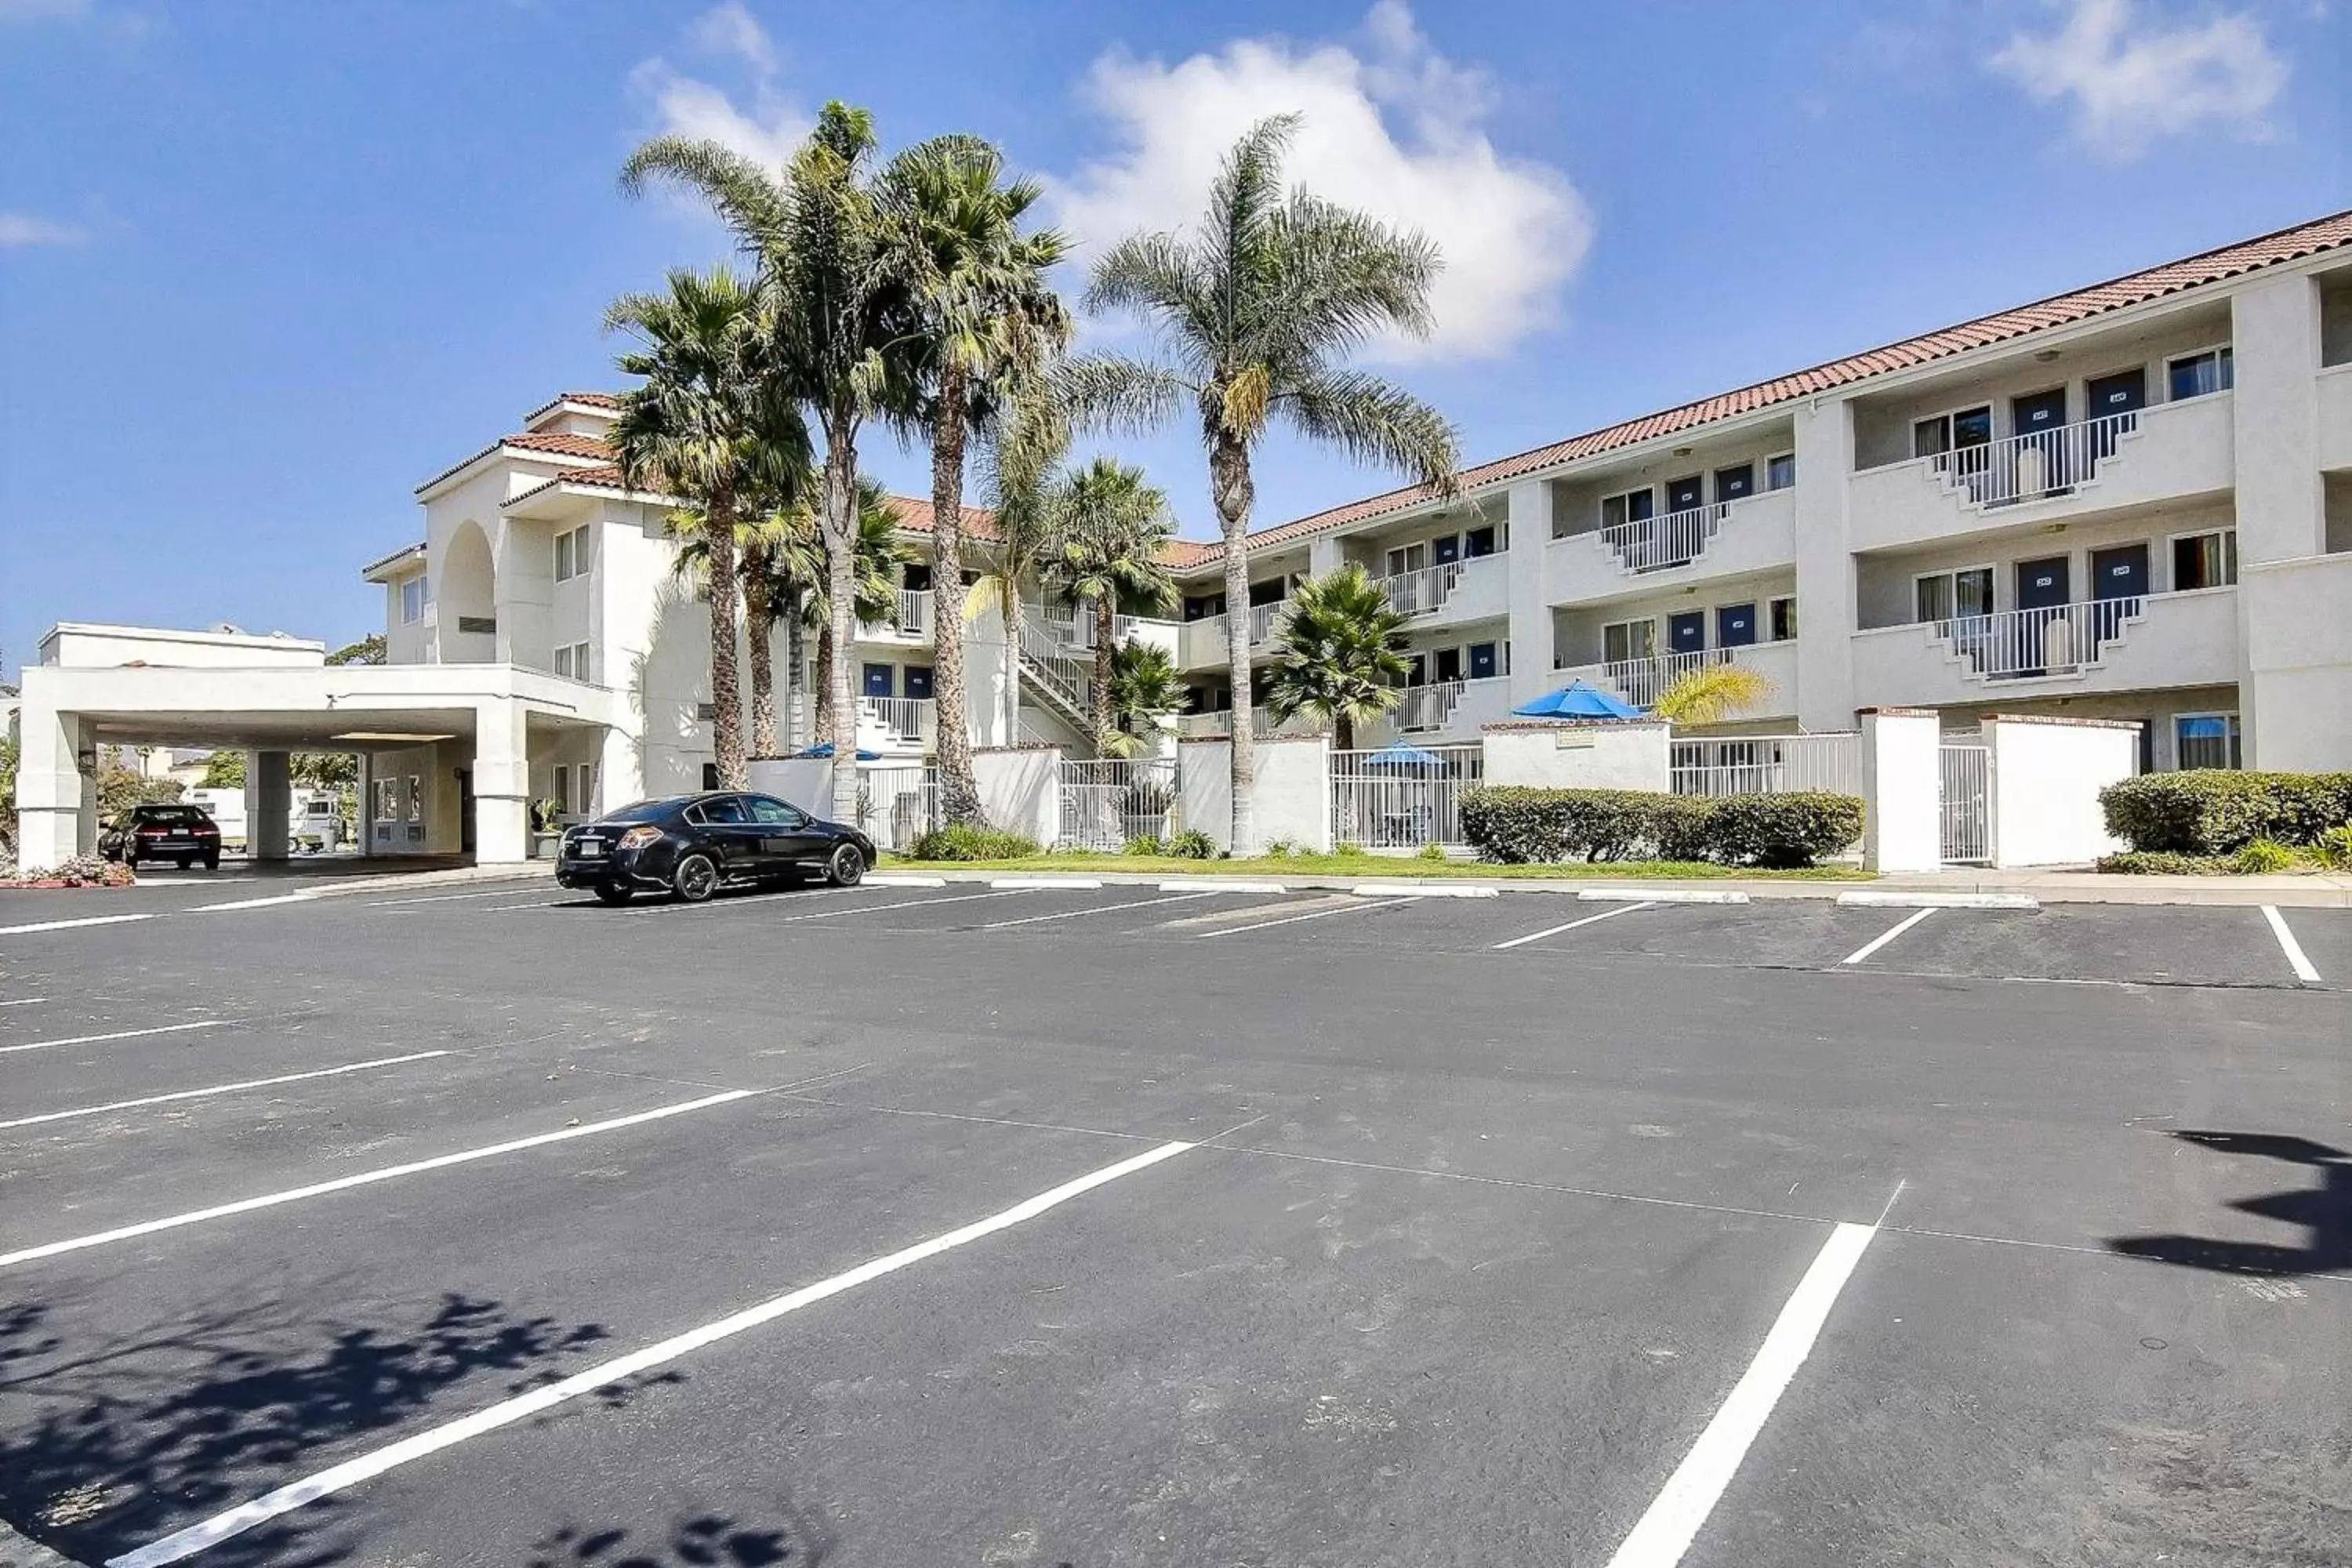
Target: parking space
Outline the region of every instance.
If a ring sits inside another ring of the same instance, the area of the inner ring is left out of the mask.
[[[2261,910],[1903,910],[1114,887],[877,887],[604,910],[539,885],[335,897],[0,938],[0,1518],[89,1563],[1497,1563],[1807,1567],[1832,1562],[2323,1563],[2339,1541],[2352,1309],[2352,1080],[2339,994],[2342,911],[2284,911],[2315,983]]]

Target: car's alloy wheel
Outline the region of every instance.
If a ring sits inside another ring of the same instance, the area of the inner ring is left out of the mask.
[[[836,847],[828,862],[827,879],[833,886],[845,888],[858,885],[866,870],[863,856],[854,845],[843,844]]]
[[[673,877],[673,888],[678,898],[686,902],[700,902],[709,900],[717,889],[719,878],[716,867],[708,856],[698,852],[689,854],[679,861]]]

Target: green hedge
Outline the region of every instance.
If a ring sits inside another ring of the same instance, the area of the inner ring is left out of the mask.
[[[2139,852],[2166,852],[2194,856],[2229,856],[2261,838],[2294,846],[2315,845],[2329,828],[2352,821],[2352,773],[2290,773],[2211,769],[2143,774],[2111,784],[2100,795],[2108,831]]]
[[[1700,798],[1633,791],[1548,789],[1519,786],[1480,786],[1465,791],[1461,810],[1465,837],[1488,859],[1510,863],[1652,858],[1776,868],[1805,867],[1843,850],[1862,837],[1864,806],[1856,796],[1814,792]]]
[[[1014,860],[1034,856],[1039,850],[1034,841],[1014,833],[962,826],[948,826],[921,834],[911,846],[911,858],[919,860],[969,861]]]

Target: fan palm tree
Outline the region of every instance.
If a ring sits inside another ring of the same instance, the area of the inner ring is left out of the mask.
[[[1020,658],[1024,616],[1024,585],[1039,580],[1054,538],[1049,500],[1069,438],[1066,412],[1050,374],[1021,373],[1009,379],[1003,410],[981,448],[983,487],[992,510],[988,565],[965,602],[965,617],[973,620],[993,607],[1002,611],[1005,638],[1003,676],[1005,740],[1008,744],[1020,742]]]
[[[1689,669],[1671,681],[1653,700],[1650,716],[1680,724],[1703,725],[1723,721],[1739,711],[1756,706],[1771,694],[1775,687],[1769,678],[1750,668],[1729,662],[1702,665]]]
[[[1164,492],[1149,484],[1141,469],[1099,456],[1086,468],[1065,477],[1055,486],[1049,503],[1053,537],[1044,573],[1067,598],[1091,605],[1095,625],[1091,696],[1097,736],[1116,732],[1112,687],[1117,608],[1123,602],[1160,609],[1177,600],[1172,577],[1163,557],[1176,532]]]
[[[1280,157],[1299,120],[1290,114],[1260,121],[1226,155],[1202,225],[1191,235],[1135,234],[1118,243],[1097,262],[1086,302],[1089,310],[1131,310],[1157,327],[1165,357],[1150,362],[1108,355],[1074,361],[1066,376],[1071,401],[1096,420],[1124,428],[1153,427],[1189,410],[1198,418],[1223,534],[1234,722],[1231,750],[1234,854],[1255,853],[1254,770],[1249,691],[1247,530],[1254,502],[1253,453],[1276,416],[1307,439],[1401,470],[1436,494],[1451,493],[1459,454],[1454,427],[1437,412],[1390,382],[1345,366],[1349,354],[1383,329],[1424,336],[1431,324],[1427,295],[1441,261],[1431,241],[1280,184]]]
[[[800,670],[797,614],[808,595],[821,592],[825,575],[814,518],[804,504],[773,510],[738,521],[734,530],[738,573],[741,588],[751,715],[750,756],[780,755],[773,680],[772,631],[780,623],[787,627],[786,697],[793,700]],[[709,580],[709,539],[698,513],[677,510],[666,518],[665,527],[676,548],[674,574],[695,584],[707,598]]]
[[[656,178],[682,184],[702,195],[758,263],[761,296],[768,308],[766,342],[774,383],[809,412],[824,442],[817,516],[826,548],[830,646],[845,650],[855,638],[856,562],[859,523],[857,442],[866,423],[907,408],[905,344],[913,340],[914,317],[894,250],[895,234],[873,167],[877,141],[870,114],[835,100],[824,106],[809,138],[778,177],[716,142],[666,135],[640,146],[622,170],[623,190],[635,193]],[[829,729],[854,736],[856,705],[845,657],[833,659],[824,697]],[[833,816],[855,821],[858,784],[853,768],[835,769]]]
[[[857,511],[851,561],[851,625],[886,622],[896,611],[903,567],[918,557],[900,535],[899,515],[887,490],[877,481],[861,474],[856,486]],[[804,595],[804,615],[818,630],[814,680],[819,690],[827,690],[836,668],[846,681],[851,659],[838,651],[855,645],[838,639],[831,595],[835,588],[828,550],[811,517],[797,542],[803,560],[823,561],[828,569]],[[856,735],[855,705],[845,729],[829,705],[819,709],[816,741],[839,742]]]
[[[673,269],[665,292],[625,295],[606,311],[604,330],[630,332],[642,346],[616,356],[621,372],[643,379],[624,395],[608,437],[625,481],[633,488],[657,488],[685,501],[696,515],[707,546],[715,758],[723,786],[743,788],[747,776],[735,636],[739,605],[736,531],[749,507],[790,481],[786,469],[807,462],[806,435],[798,413],[770,371],[768,320],[759,292],[722,268],[706,274]]]
[[[1142,736],[1157,729],[1158,721],[1183,710],[1190,692],[1168,648],[1131,637],[1116,650],[1110,679],[1112,707],[1118,730],[1130,736]]]
[[[946,135],[924,142],[894,159],[879,182],[897,230],[898,257],[914,314],[913,413],[929,434],[934,523],[934,672],[940,814],[949,823],[980,823],[981,806],[971,762],[964,645],[962,509],[967,447],[975,433],[983,437],[1003,413],[1006,378],[1059,351],[1069,337],[1069,315],[1045,277],[1066,248],[1061,236],[1049,228],[1024,234],[1020,226],[1043,194],[1033,179],[1005,183],[1003,157],[992,144],[969,135]]]
[[[1301,584],[1281,626],[1268,680],[1268,704],[1278,722],[1304,711],[1332,724],[1335,750],[1353,750],[1356,727],[1392,710],[1410,669],[1402,629],[1405,619],[1360,565],[1353,564]]]

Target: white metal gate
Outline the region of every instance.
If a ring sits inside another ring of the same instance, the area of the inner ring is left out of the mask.
[[[857,766],[857,825],[881,849],[904,852],[910,848],[915,839],[938,825],[938,795],[936,768],[918,763],[898,764],[885,763]]]
[[[1062,847],[1117,852],[1136,837],[1166,838],[1177,796],[1176,763],[1170,758],[1065,760],[1061,764],[1059,842]]]
[[[1854,731],[1806,734],[1740,737],[1673,742],[1670,756],[1672,793],[1682,795],[1715,796],[1821,790],[1857,795],[1863,794],[1861,737]]]
[[[1381,751],[1336,751],[1329,753],[1333,841],[1377,848],[1418,849],[1430,845],[1465,846],[1461,823],[1461,794],[1483,778],[1483,747],[1477,744],[1415,746],[1402,743]]]
[[[1990,751],[1984,744],[1943,744],[1939,746],[1939,779],[1941,859],[1948,864],[1985,864],[1992,859],[1991,817],[1989,797]]]

